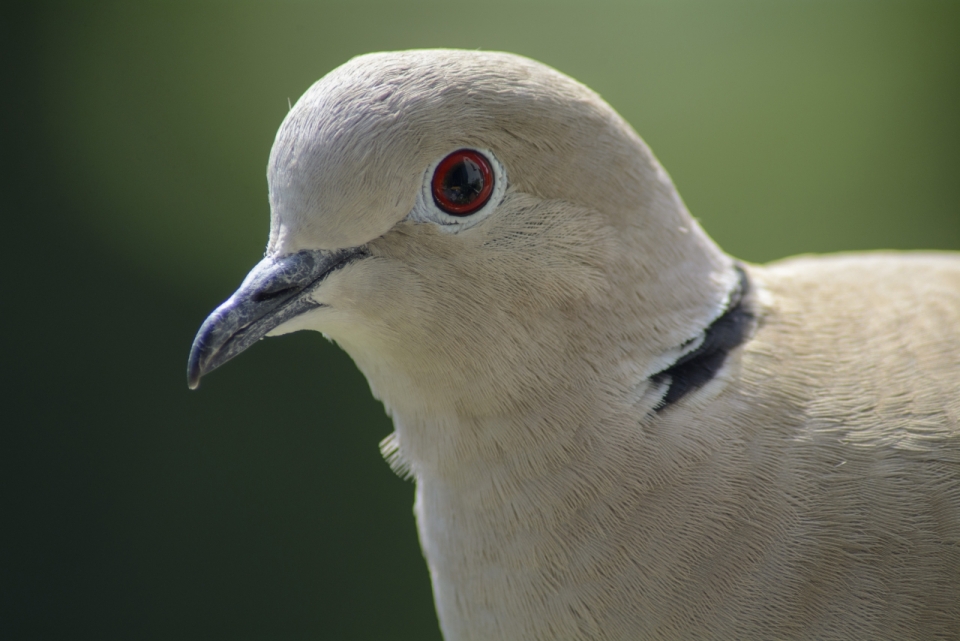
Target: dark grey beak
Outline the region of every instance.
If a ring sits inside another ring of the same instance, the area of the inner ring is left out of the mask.
[[[311,299],[310,294],[326,276],[353,261],[368,256],[363,248],[332,251],[308,250],[277,258],[266,258],[253,268],[237,291],[205,320],[193,343],[188,362],[188,385],[192,390],[198,387],[201,377],[238,355],[273,329],[294,317],[323,305]]]

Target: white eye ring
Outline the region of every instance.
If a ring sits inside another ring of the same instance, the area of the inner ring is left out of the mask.
[[[503,166],[490,150],[478,148],[458,147],[443,155],[428,166],[424,173],[420,190],[413,208],[408,216],[410,220],[417,222],[429,222],[439,225],[445,232],[456,233],[474,226],[490,215],[502,202],[507,186],[506,173]],[[443,211],[436,203],[433,193],[433,178],[439,164],[451,154],[461,149],[467,149],[481,154],[489,161],[493,174],[493,190],[485,204],[478,210],[468,215],[456,216]]]

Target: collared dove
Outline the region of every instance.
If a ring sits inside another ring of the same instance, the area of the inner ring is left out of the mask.
[[[415,513],[443,634],[448,640],[599,639],[959,639],[960,620],[960,255],[947,253],[873,253],[795,258],[763,266],[740,263],[723,252],[691,218],[669,178],[640,138],[595,92],[547,66],[507,53],[432,50],[362,55],[328,74],[299,98],[279,129],[267,166],[272,222],[266,257],[201,327],[189,359],[189,385],[265,336],[305,329],[321,330],[350,354],[395,422],[395,433],[381,445],[392,466],[416,481]]]

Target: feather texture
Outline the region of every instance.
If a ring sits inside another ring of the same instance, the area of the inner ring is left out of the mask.
[[[309,328],[325,332],[351,355],[395,421],[396,431],[381,447],[392,466],[417,482],[415,512],[444,636],[451,641],[549,639],[646,640],[677,639],[960,639],[960,256],[946,253],[885,253],[796,258],[765,266],[739,265],[712,242],[687,211],[667,175],[635,132],[597,94],[547,66],[510,54],[435,50],[366,55],[320,79],[291,109],[277,135],[268,170],[273,218],[267,259],[356,248],[357,259],[284,294],[310,298],[309,312],[277,324],[273,334]],[[412,213],[438,159],[461,147],[487,150],[504,170],[495,208],[469,225],[448,227]]]

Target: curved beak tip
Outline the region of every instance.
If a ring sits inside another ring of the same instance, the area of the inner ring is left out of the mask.
[[[323,305],[304,295],[331,272],[368,255],[363,247],[335,251],[307,250],[279,258],[268,257],[251,270],[241,287],[204,321],[193,343],[188,360],[187,375],[188,387],[193,390],[198,388],[201,377],[241,353],[277,326],[300,314]]]
[[[204,375],[201,367],[199,354],[195,346],[191,350],[188,360],[187,373],[187,380],[188,388],[195,391],[199,386],[201,377]]]

